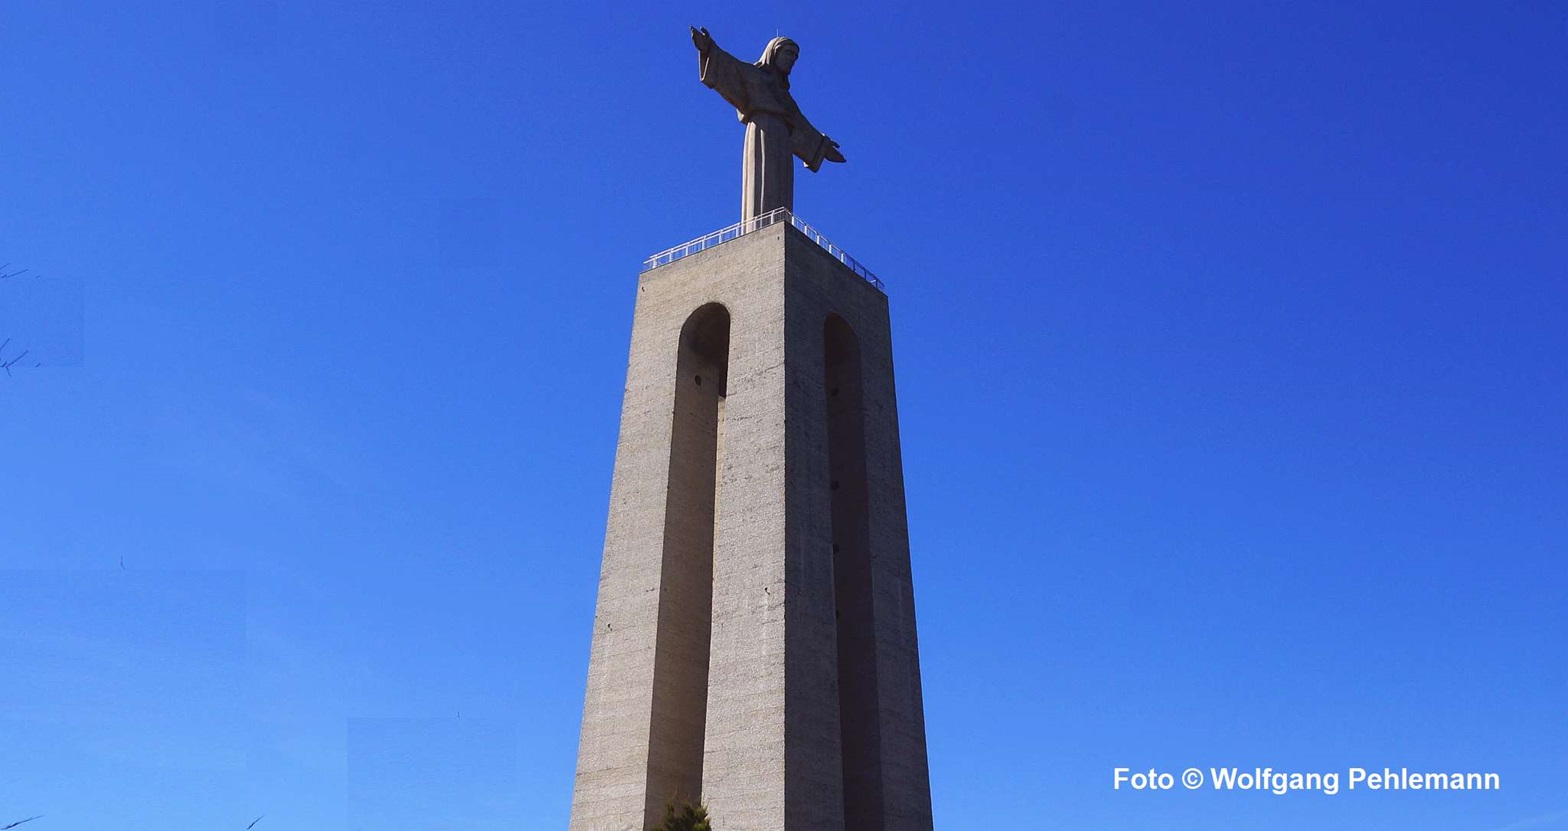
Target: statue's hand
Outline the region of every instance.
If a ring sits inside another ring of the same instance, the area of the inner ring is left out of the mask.
[[[692,40],[694,45],[701,53],[706,54],[713,43],[711,36],[706,28],[690,27]]]
[[[846,161],[845,157],[839,149],[839,144],[835,141],[828,139],[828,147],[824,153],[824,158],[833,162],[842,163]]]

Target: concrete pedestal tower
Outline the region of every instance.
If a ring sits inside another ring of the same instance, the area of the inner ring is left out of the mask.
[[[794,157],[811,170],[845,159],[837,143],[811,125],[794,102],[788,78],[801,50],[790,38],[775,37],[752,65],[720,49],[706,29],[691,29],[702,81],[733,105],[746,128],[741,225],[652,258],[639,283],[594,629],[570,831],[644,831],[659,821],[668,803],[706,804],[716,831],[931,831],[932,819],[887,300],[874,278],[792,216]]]
[[[705,803],[717,831],[929,831],[932,820],[887,301],[882,291],[807,236],[782,211],[773,224],[644,273],[639,284],[594,631],[570,829],[574,831],[641,831],[658,822],[669,800]]]

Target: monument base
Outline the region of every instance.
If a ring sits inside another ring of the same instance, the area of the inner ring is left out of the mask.
[[[932,822],[887,300],[878,287],[790,222],[779,222],[644,272],[639,283],[596,615],[570,828],[574,831],[639,831],[658,823],[669,800],[705,803],[715,827],[727,831],[930,831]]]

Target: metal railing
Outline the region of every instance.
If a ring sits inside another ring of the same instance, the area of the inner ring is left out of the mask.
[[[655,254],[643,261],[642,271],[646,271],[668,264],[752,232],[780,223],[786,222],[804,234],[855,273],[880,290],[885,291],[885,287],[881,280],[852,257],[786,208],[778,208],[768,213],[732,225],[699,238]]]

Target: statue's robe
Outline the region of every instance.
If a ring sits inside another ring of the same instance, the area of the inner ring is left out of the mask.
[[[701,80],[737,109],[738,117],[746,126],[743,172],[743,222],[781,207],[793,211],[793,167],[790,156],[798,157],[813,173],[819,169],[831,145],[829,140],[804,117],[789,91],[787,76],[768,65],[761,66],[741,61],[711,42],[706,51],[699,54]]]

